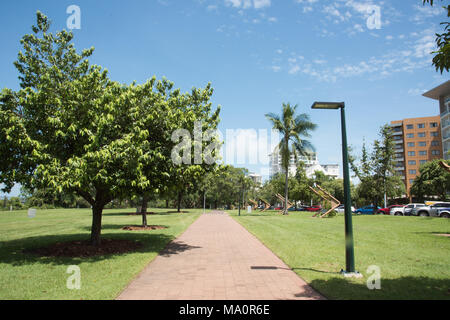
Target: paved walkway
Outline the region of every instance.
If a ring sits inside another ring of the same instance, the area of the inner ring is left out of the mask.
[[[266,247],[238,223],[226,214],[219,212],[214,212],[200,217],[178,238],[169,244],[118,297],[119,300],[251,300],[303,299],[324,299],[311,288]]]

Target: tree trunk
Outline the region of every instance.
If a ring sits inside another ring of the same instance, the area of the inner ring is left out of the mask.
[[[148,198],[147,194],[144,194],[142,200],[141,210],[142,218],[142,225],[144,228],[147,227],[147,212]]]
[[[91,244],[94,246],[100,246],[101,242],[101,237],[102,217],[102,213],[104,206],[103,204],[96,204],[98,203],[94,204],[92,208],[93,216],[91,232]]]
[[[180,190],[178,193],[177,206],[177,210],[179,214],[181,211],[181,205],[182,197],[182,193]]]
[[[289,168],[286,168],[285,179],[285,196],[284,213],[286,215],[288,215],[288,182],[289,172]]]
[[[169,209],[169,201],[170,200],[166,199],[166,209]]]

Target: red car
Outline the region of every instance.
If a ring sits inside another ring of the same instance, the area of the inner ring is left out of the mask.
[[[392,208],[401,207],[405,207],[402,205],[392,205],[385,208],[379,209],[378,212],[379,214],[390,215],[390,211]]]
[[[322,209],[321,205],[317,205],[315,206],[314,206],[306,208],[307,211],[312,212],[317,212],[321,210]]]

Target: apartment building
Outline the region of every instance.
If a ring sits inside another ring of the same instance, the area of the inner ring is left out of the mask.
[[[299,162],[304,162],[306,174],[308,178],[313,177],[316,171],[321,171],[327,176],[334,178],[338,178],[340,173],[340,168],[338,164],[331,164],[321,165],[318,160],[317,154],[314,154],[309,157],[298,156],[297,162],[294,155],[291,155],[290,161],[289,170],[290,175],[295,175],[297,170],[297,166]],[[281,162],[281,155],[277,146],[274,150],[269,156],[270,162],[270,175],[271,177],[279,173],[284,172]]]
[[[397,174],[403,177],[408,194],[414,179],[419,173],[420,166],[428,161],[442,158],[443,155],[440,122],[440,116],[413,118],[395,121],[391,121],[395,145],[395,169]]]
[[[441,131],[443,154],[443,158],[450,161],[450,154],[449,156],[450,146],[450,80],[437,87],[423,94],[423,96],[439,101],[440,116],[441,126]]]

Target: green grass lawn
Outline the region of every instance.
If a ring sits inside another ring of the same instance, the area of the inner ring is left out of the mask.
[[[238,217],[236,211],[228,211],[232,216],[248,230],[258,238],[301,277],[317,290],[329,299],[450,299],[450,238],[435,235],[450,232],[450,220],[439,218],[380,216],[353,216],[356,269],[364,275],[364,279],[346,279],[338,273],[345,267],[344,219],[340,216],[325,219],[311,218],[312,213],[291,212],[289,216],[282,216],[274,212],[245,214]],[[366,269],[372,265],[380,266],[381,272],[381,290],[369,290],[366,285],[369,275]]]
[[[202,210],[191,210],[187,213],[179,214],[173,211],[150,209],[158,215],[148,215],[148,225],[166,225],[167,229],[148,231],[122,231],[122,227],[128,225],[140,225],[142,216],[131,216],[126,214],[136,209],[104,210],[102,238],[137,240],[143,242],[143,247],[132,253],[86,258],[46,258],[22,253],[23,249],[42,247],[53,243],[89,239],[92,215],[90,209],[58,209],[56,210],[38,210],[35,218],[27,218],[27,211],[0,212],[0,299],[114,299],[128,284],[166,245],[170,241],[182,233],[200,214]],[[69,265],[78,265],[81,271],[81,290],[69,290],[66,285],[67,279],[71,274],[66,273]]]

